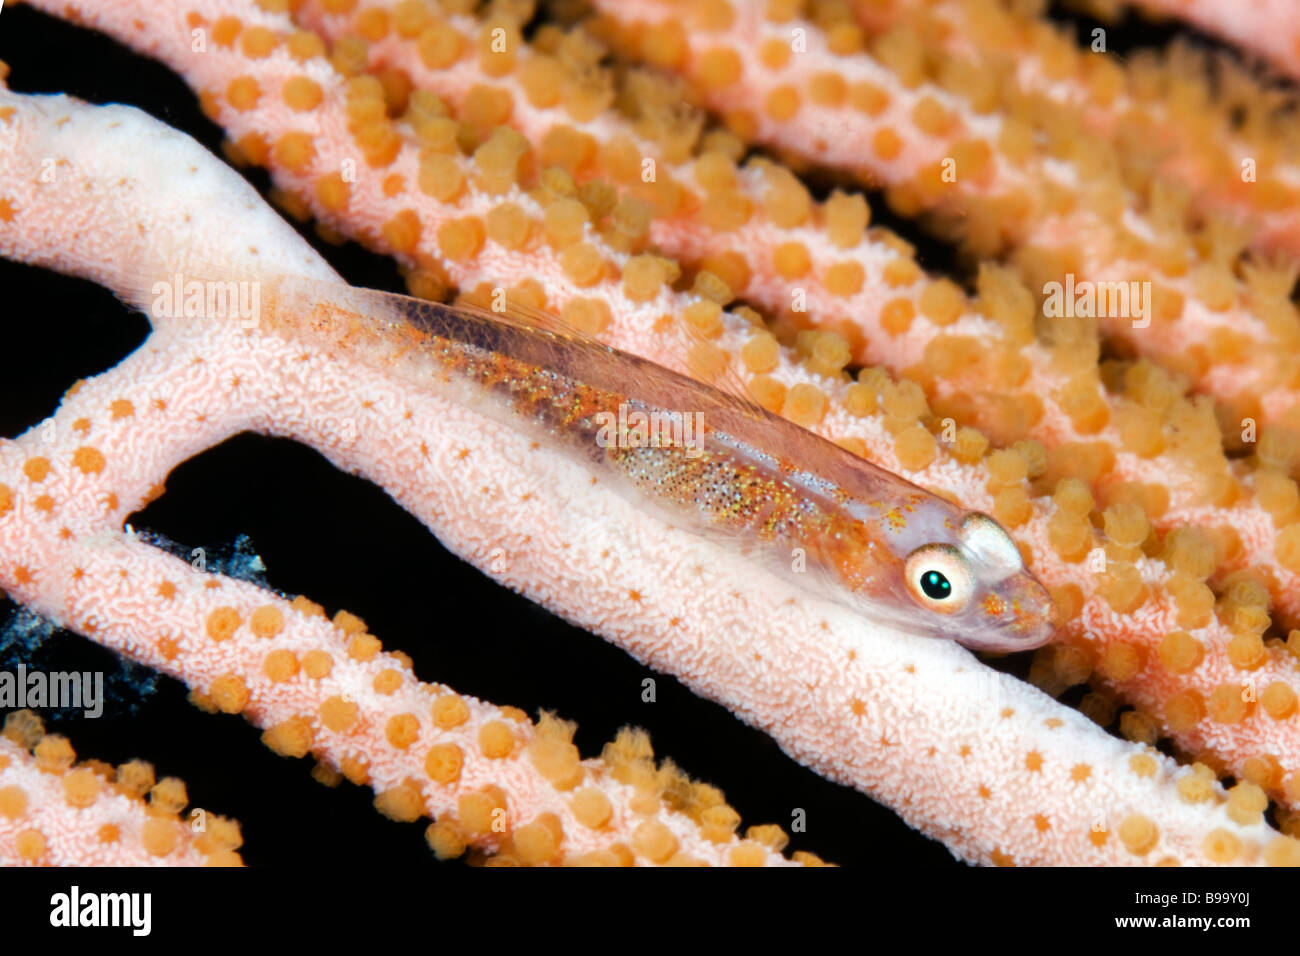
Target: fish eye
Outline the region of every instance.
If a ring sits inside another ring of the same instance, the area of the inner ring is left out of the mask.
[[[952,586],[948,578],[939,571],[933,568],[922,573],[920,580],[920,587],[927,596],[934,600],[944,600],[951,596]]]
[[[974,589],[974,578],[965,559],[954,546],[929,543],[912,552],[907,559],[904,572],[905,580],[910,595],[920,606],[946,614],[953,614],[961,611],[970,603]]]

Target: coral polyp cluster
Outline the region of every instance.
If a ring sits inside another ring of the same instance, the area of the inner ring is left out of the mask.
[[[241,865],[237,850],[242,842],[238,824],[195,807],[180,820],[188,801],[184,783],[176,778],[156,779],[153,766],[137,760],[115,767],[96,760],[79,761],[66,737],[45,733],[42,721],[30,711],[20,710],[9,713],[0,742],[0,858],[8,864],[53,864],[69,866],[143,865]]]

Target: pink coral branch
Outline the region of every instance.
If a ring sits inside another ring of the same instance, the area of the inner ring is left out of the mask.
[[[1219,37],[1267,61],[1276,69],[1294,79],[1300,79],[1300,20],[1294,6],[1285,0],[1251,0],[1246,10],[1230,0],[1134,0],[1132,6],[1155,18],[1175,18],[1191,24],[1208,33]]]

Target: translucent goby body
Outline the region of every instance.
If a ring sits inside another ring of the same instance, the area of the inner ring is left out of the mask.
[[[767,411],[747,398],[689,378],[560,326],[557,319],[515,311],[500,313],[287,276],[257,277],[255,321],[356,353],[563,450],[650,510],[673,523],[750,554],[818,596],[839,600],[869,618],[908,632],[958,641],[972,648],[1007,651],[1038,647],[1053,635],[1051,598],[1024,565],[1019,550],[1004,530],[988,516],[962,509]],[[130,300],[157,313],[166,291],[178,310],[183,293],[164,282],[135,288]]]

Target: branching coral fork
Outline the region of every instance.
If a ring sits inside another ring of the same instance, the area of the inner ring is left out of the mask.
[[[163,31],[180,49],[154,42],[146,46],[194,71],[191,80],[205,90],[204,102],[224,120],[240,154],[255,153],[268,164],[296,209],[315,211],[327,224],[395,255],[412,270],[411,285],[421,291],[428,273],[441,270],[463,290],[495,285],[526,303],[552,307],[585,328],[605,329],[605,340],[668,364],[691,366],[679,351],[680,337],[658,333],[681,319],[713,322],[716,341],[700,352],[706,360],[726,362],[753,333],[752,320],[723,311],[704,296],[674,292],[668,285],[676,265],[656,255],[628,255],[611,246],[591,224],[586,206],[574,199],[523,191],[522,164],[531,161],[526,143],[508,130],[496,130],[476,149],[472,163],[446,151],[434,157],[446,162],[422,164],[415,148],[374,113],[384,108],[379,84],[373,78],[357,77],[345,83],[315,54],[324,48],[315,34],[289,33],[288,24],[249,4],[227,3],[215,21],[203,20],[223,43],[201,55],[190,54],[188,32]],[[895,467],[880,419],[851,425],[845,411],[836,408],[832,417]],[[778,353],[779,376],[790,385],[810,385],[816,376]],[[292,109],[273,91],[298,88],[304,71],[319,89],[309,108],[291,92]],[[953,485],[945,467],[919,474],[924,464],[907,469],[925,485]],[[119,26],[111,17],[100,25],[126,39],[136,36],[133,22]],[[356,162],[356,183],[341,182],[336,169]],[[270,43],[273,53],[249,57],[241,50]],[[441,135],[459,135],[455,121],[434,125]],[[241,99],[252,83],[260,91],[254,104]],[[914,422],[910,432],[920,440],[920,425]],[[246,13],[245,22],[227,11]],[[438,199],[445,184],[449,198]],[[232,95],[242,108],[226,102]]]
[[[441,501],[455,501],[456,528],[444,533],[462,553],[482,555],[487,540],[512,543],[511,583],[607,634],[652,663],[675,670],[702,692],[725,700],[813,766],[891,801],[914,823],[945,838],[965,859],[1015,862],[1090,861],[1287,859],[1292,847],[1260,822],[1237,823],[1218,786],[1143,749],[1109,738],[1087,721],[1016,681],[985,671],[956,645],[865,632],[858,622],[834,608],[812,605],[756,577],[752,566],[646,526],[639,516],[619,511],[621,499],[595,488],[575,498],[558,493],[573,479],[534,459],[508,436],[462,424],[455,447],[436,460],[454,474]],[[139,242],[133,216],[77,261],[83,248],[24,220],[6,234],[32,242],[38,232],[54,244],[27,257],[52,257],[61,243],[64,267],[85,272],[107,249]],[[400,474],[398,498],[404,500],[436,490],[409,487],[431,479],[420,459],[407,461],[390,446],[384,456]],[[135,160],[142,150],[104,149],[104,141],[82,136],[86,156],[64,163],[68,171],[86,167],[90,157]],[[165,212],[223,207],[178,202],[153,211],[153,236],[168,236],[178,225]],[[93,419],[95,436],[115,429],[106,397],[86,386],[70,402],[106,402]],[[706,614],[676,608],[701,582],[718,598]],[[55,209],[39,210],[25,194],[14,207],[48,225],[68,221]],[[103,198],[128,170],[118,167],[99,188],[74,193],[83,213],[87,197]],[[601,558],[613,527],[636,561]],[[312,436],[338,461],[337,428],[323,426]],[[527,526],[547,547],[536,557],[513,537]],[[153,172],[135,191],[155,195],[170,178]],[[231,639],[259,641],[241,622]],[[304,410],[268,404],[296,422]],[[349,394],[356,395],[358,369],[349,367]],[[640,600],[629,607],[627,586],[637,586]],[[566,539],[575,552],[554,560]],[[64,126],[71,147],[82,131]],[[532,496],[527,507],[516,499],[521,487]],[[1184,790],[1199,795],[1191,802],[1174,795]],[[110,549],[137,553],[128,541]],[[131,129],[146,142],[153,130]],[[18,508],[29,515],[25,488]],[[298,627],[300,614],[280,612]],[[197,222],[196,233],[217,238]],[[121,219],[100,215],[109,227]],[[809,682],[788,680],[798,672]]]
[[[237,431],[249,428],[304,439],[345,467],[367,470],[419,517],[437,528],[448,519],[440,507],[462,495],[480,500],[483,479],[463,463],[465,487],[430,487],[427,471],[455,472],[481,442],[497,457],[527,454],[528,442],[503,437],[473,418],[400,440],[364,421],[385,411],[397,421],[456,422],[456,411],[382,376],[377,369],[323,358],[340,340],[312,347],[300,337],[213,323],[194,326],[161,320],[145,345],[116,369],[81,384],[52,418],[54,442],[45,427],[0,446],[0,584],[16,599],[115,650],[186,681],[204,707],[243,714],[266,730],[266,743],[290,757],[313,753],[334,772],[375,788],[378,808],[397,819],[437,816],[428,838],[438,855],[456,856],[470,843],[516,861],[787,863],[770,846],[785,838],[760,827],[757,840],[742,841],[732,833],[736,817],[713,788],[685,785],[694,818],[659,803],[663,784],[637,737],[609,748],[610,759],[579,762],[569,726],[548,718],[535,726],[517,710],[480,703],[416,680],[403,656],[384,653],[359,620],[345,613],[328,622],[310,601],[288,602],[251,585],[204,573],[114,530],[153,493],[173,465]],[[6,181],[17,186],[0,240],[6,254],[121,285],[132,278],[113,264],[153,255],[195,275],[201,262],[293,263],[328,276],[328,268],[231,173],[189,141],[130,110],[5,95]],[[527,534],[477,525],[474,532],[525,554]],[[142,141],[151,145],[147,169],[115,167],[113,156],[132,156]],[[192,232],[209,239],[166,255],[169,237]],[[99,230],[80,230],[86,195],[93,195]],[[60,172],[54,183],[39,184],[42,160],[54,159]],[[486,559],[485,541],[461,540],[460,548]],[[360,433],[350,442],[341,421],[355,422]],[[487,506],[461,503],[456,516]]]
[[[497,708],[468,703],[468,723],[451,728],[440,727],[439,719],[452,723],[465,719],[458,709],[467,705],[450,694],[454,703],[439,708],[440,695],[433,688],[413,687],[401,660],[374,652],[374,640],[360,631],[349,636],[335,624],[274,599],[252,587],[224,580],[212,589],[213,579],[190,572],[182,561],[160,558],[144,546],[119,543],[67,548],[57,562],[43,564],[55,574],[71,566],[76,583],[68,585],[61,610],[74,628],[87,631],[104,645],[129,652],[133,657],[185,678],[215,708],[230,711],[242,709],[253,721],[268,727],[267,743],[286,755],[300,755],[315,749],[356,782],[369,782],[378,792],[379,807],[399,819],[410,819],[425,809],[444,813],[454,808],[457,824],[450,834],[435,829],[431,839],[437,851],[452,854],[470,830],[487,830],[492,810],[501,799],[494,791],[508,795],[506,808],[522,814],[537,806],[532,799],[536,794],[541,807],[555,806],[553,822],[544,809],[531,824],[513,816],[510,820],[513,852],[527,862],[533,852],[541,852],[545,860],[555,850],[555,827],[560,827],[566,851],[583,850],[587,828],[582,827],[587,800],[610,812],[591,791],[590,776],[573,797],[571,809],[563,798],[547,803],[546,793],[558,795],[555,789],[535,779],[535,773],[520,752],[526,752],[530,742],[525,730],[514,728],[515,720]],[[1133,748],[1125,763],[1125,746],[1107,737],[1076,714],[1068,718],[1044,716],[1056,709],[1044,699],[1035,707],[1035,692],[1000,676],[992,681],[1000,693],[1007,693],[1005,714],[996,713],[987,697],[987,685],[980,692],[985,719],[1011,720],[1022,706],[1029,709],[1041,737],[1068,727],[1076,733],[1085,731],[1094,745],[1081,747],[1073,735],[1059,734],[1057,739],[1069,748],[1070,772],[1063,767],[1050,777],[1053,786],[1082,784],[1098,769],[1096,760],[1123,782],[1128,775],[1140,781],[1149,777],[1165,789],[1164,801],[1177,816],[1190,815],[1198,832],[1205,813],[1224,824],[1188,841],[1177,836],[1186,823],[1172,822],[1167,851],[1185,860],[1187,854],[1206,859],[1249,859],[1270,839],[1269,859],[1278,860],[1290,844],[1270,836],[1260,821],[1239,830],[1229,822],[1233,804],[1218,805],[1212,788],[1203,810],[1174,796],[1176,781],[1196,775]],[[1093,839],[1104,839],[1111,828],[1120,827],[1116,852],[1122,847],[1145,856],[1160,834],[1162,817],[1145,813],[1124,815],[1112,821],[1113,812],[1102,808],[1098,830],[1057,816],[1063,811],[1055,807],[1021,823],[1024,830],[1077,827],[1072,852],[1084,852]],[[670,815],[662,831],[646,820],[632,828],[597,816],[612,831],[601,834],[607,839],[623,835],[628,841],[600,847],[612,856],[631,844],[657,862],[673,858],[659,847],[663,845],[690,857],[710,849],[707,842],[695,847],[687,843],[688,833],[674,830]],[[819,693],[826,686],[832,662],[804,660],[802,667],[809,680],[807,687],[792,687],[801,701],[816,686]],[[985,849],[992,859],[1051,859],[1055,849],[1039,848],[1008,850],[997,847]],[[867,726],[875,721],[869,715],[892,691],[884,684],[874,687],[863,686],[855,700],[866,709]],[[40,601],[40,588],[21,583],[28,576],[15,570],[15,597],[47,613],[54,611]],[[792,627],[791,615],[780,616],[784,605],[757,607],[747,607],[784,630]],[[1015,773],[1029,776],[1043,772],[1044,750],[1030,749],[1023,754],[1024,766]],[[941,656],[959,655],[948,663],[960,669],[964,652],[940,642],[924,642],[915,650],[941,652]],[[924,657],[913,663],[896,660],[897,672],[938,677]],[[853,654],[835,633],[847,622],[830,618],[831,645],[842,655]],[[99,380],[88,383],[79,397],[88,404],[102,401],[95,386],[117,384]],[[566,593],[593,595],[589,581],[563,582]],[[671,596],[647,590],[643,602],[671,608]],[[522,559],[528,546],[501,536],[514,560]],[[942,740],[952,719],[968,721],[974,717],[944,708]],[[368,393],[374,393],[355,368],[348,368],[348,381]],[[661,655],[665,662],[674,656],[667,646],[644,647],[653,661]],[[113,447],[112,436],[97,427],[87,437]],[[151,607],[157,596],[143,583],[156,581],[169,597]],[[888,725],[878,746],[885,748],[905,743],[899,736],[890,741]],[[6,552],[25,559],[30,550],[17,550],[12,540],[5,540]],[[951,758],[968,761],[972,755],[970,744],[964,744]],[[761,847],[748,843],[748,857],[738,852],[738,858],[764,857]],[[848,707],[842,708],[850,726],[835,728],[840,735],[857,723]],[[1001,760],[1015,766],[1019,744],[1014,752],[1001,754]],[[627,787],[628,792],[620,802],[636,806],[634,788]],[[450,448],[447,455],[435,455],[436,464],[449,464],[454,458]],[[989,681],[976,679],[978,667],[969,661],[973,687]],[[548,478],[556,478],[533,460],[529,465]],[[620,787],[605,787],[606,798],[619,796]],[[769,647],[767,652],[782,660],[784,654],[779,647]],[[641,631],[645,625],[629,620],[625,628]],[[38,582],[52,575],[40,568],[34,575]],[[735,618],[725,619],[726,630],[734,635]],[[940,792],[946,793],[953,782],[945,777]],[[18,499],[16,517],[21,517],[25,501]],[[870,639],[880,643],[891,638],[875,634]],[[55,448],[55,462],[68,457]],[[219,342],[204,342],[206,354]],[[525,454],[525,442],[510,451]],[[492,497],[498,500],[501,489],[493,486]],[[718,622],[700,623],[716,631]],[[552,590],[562,582],[544,582]],[[1014,733],[1023,734],[1028,730],[1022,724]],[[1103,807],[1110,807],[1110,798],[1102,797]],[[471,445],[471,454],[477,457],[480,449]],[[143,641],[122,635],[145,635]],[[911,724],[899,724],[895,735]],[[67,410],[75,414],[83,410],[74,406]],[[432,787],[426,777],[444,786]],[[587,766],[591,778],[601,779]],[[865,638],[859,633],[854,648]],[[461,791],[454,804],[448,799]],[[457,778],[446,783],[444,774]],[[528,508],[535,524],[536,511]],[[892,640],[907,642],[898,634]],[[456,734],[459,727],[471,732]],[[149,637],[161,631],[165,636]],[[422,718],[433,715],[428,724]]]
[[[447,272],[463,287],[489,282],[538,305],[585,306],[578,317],[608,324],[608,340],[669,363],[682,362],[671,341],[655,335],[663,310],[724,321],[714,344],[721,357],[738,354],[750,334],[748,323],[688,296],[664,293],[666,274],[655,257],[617,255],[586,227],[584,204],[552,196],[544,219],[547,244],[536,241],[532,200],[512,191],[524,150],[497,130],[476,150],[473,166],[453,158],[429,172],[382,119],[384,104],[377,80],[360,77],[348,82],[346,98],[328,68],[316,69],[314,55],[324,48],[313,35],[294,34],[286,42],[292,57],[319,78],[319,117],[303,118],[260,90],[282,89],[285,103],[300,102],[284,69],[285,22],[254,9],[231,5],[210,26],[219,46],[196,58],[186,41],[177,48],[153,46],[217,84],[237,108],[222,107],[223,94],[207,95],[208,107],[225,117],[241,151],[269,159],[280,182],[330,221],[419,266],[438,267],[437,252],[447,253]],[[1190,649],[1223,646],[1229,638],[1216,626],[1184,641],[1178,667],[1193,674],[1172,679],[1155,669],[1155,647],[1166,642],[1173,624],[1196,629],[1210,624],[1202,598],[1210,592],[1193,578],[1176,595],[1152,596],[1137,628],[1124,617],[1147,599],[1147,589],[1176,581],[1126,558],[1106,572],[1112,578],[1104,598],[1077,563],[1094,541],[1086,516],[1092,502],[1067,489],[1051,525],[1041,505],[1032,506],[1037,519],[1020,530],[1038,555],[1065,533],[1075,567],[1040,567],[1061,591],[1066,607],[1082,606],[1091,633],[1102,641],[1106,670],[1145,711],[1158,714],[1176,706],[1168,722],[1180,739],[1240,772],[1264,758],[1266,772],[1250,775],[1272,793],[1292,797],[1294,690],[1288,697],[1287,662],[1274,655],[1253,676],[1271,691],[1262,708],[1233,703],[1244,692],[1223,657],[1212,657],[1202,669]],[[867,387],[834,385],[829,404],[810,371],[792,366],[780,351],[768,383],[791,400],[786,413],[920,483],[955,495],[969,506],[989,509],[992,490],[1018,495],[1021,514],[1030,506],[1010,461],[996,473],[964,467],[944,454],[916,417],[925,411],[906,389],[890,387],[881,415],[861,416],[876,403],[863,404]],[[355,183],[365,203],[343,190],[344,209],[329,203],[339,186],[331,170],[358,150],[376,170]],[[322,136],[304,139],[303,122],[323,122],[328,130],[347,125],[352,140]],[[365,68],[364,52],[339,45],[334,56],[355,72]],[[424,135],[457,136],[457,124],[433,117]],[[603,270],[622,270],[621,283],[586,269],[593,257]],[[251,82],[259,93],[255,103],[240,108]],[[984,449],[976,443],[962,454],[978,457]],[[134,24],[121,26],[123,38],[132,38]],[[411,191],[410,178],[420,179],[421,193]],[[1249,667],[1259,666],[1262,652],[1250,656]],[[447,202],[436,195],[450,182]],[[344,98],[349,121],[338,116]],[[544,288],[530,277],[548,276]],[[292,160],[306,154],[305,169]],[[1239,797],[1248,803],[1251,783]],[[215,78],[233,75],[225,87]]]

